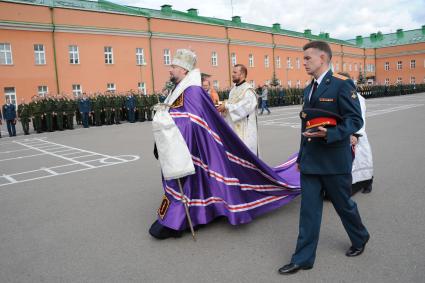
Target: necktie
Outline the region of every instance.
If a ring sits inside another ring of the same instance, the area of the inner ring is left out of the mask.
[[[313,85],[313,89],[311,94],[310,97],[310,101],[311,101],[314,94],[317,89],[318,85],[317,81],[315,81]]]

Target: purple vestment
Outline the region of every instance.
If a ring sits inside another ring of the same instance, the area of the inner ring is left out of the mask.
[[[205,224],[220,216],[225,216],[231,224],[236,225],[250,222],[257,216],[287,204],[300,194],[300,178],[296,166],[296,154],[283,164],[275,168],[271,168],[250,151],[229,126],[217,111],[208,95],[200,86],[190,86],[183,92],[183,105],[170,109],[170,113],[187,144],[195,166],[196,174],[181,178],[184,194],[188,202],[190,215],[194,225]],[[184,207],[178,185],[177,180],[162,180],[166,198],[158,211],[160,224],[175,230],[182,230],[188,228]]]

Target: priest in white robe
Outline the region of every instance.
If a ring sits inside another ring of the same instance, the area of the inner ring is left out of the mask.
[[[259,154],[258,146],[257,111],[257,97],[255,91],[250,84],[246,82],[247,73],[247,69],[243,64],[238,64],[233,67],[232,74],[232,80],[235,85],[231,90],[229,95],[229,99],[219,106],[217,110],[221,112],[226,121],[248,148],[258,156]]]

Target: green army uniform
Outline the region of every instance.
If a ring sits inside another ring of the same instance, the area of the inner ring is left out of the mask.
[[[53,132],[53,115],[55,108],[55,102],[53,99],[49,98],[45,100],[44,101],[44,109],[46,121],[46,130],[50,132]]]
[[[73,129],[74,127],[74,112],[76,107],[75,104],[76,104],[74,100],[68,99],[66,99],[64,105],[65,105],[64,110],[64,111],[66,114],[66,128],[69,129]]]
[[[82,123],[82,116],[79,110],[79,108],[78,101],[81,99],[77,98],[74,100],[69,100],[74,102],[73,107],[74,107],[75,117],[77,125],[81,125]]]
[[[145,121],[145,113],[146,101],[146,97],[143,95],[136,95],[136,106],[138,118],[138,121],[143,122]]]
[[[119,95],[114,95],[113,98],[113,107],[115,123],[118,124],[120,124],[121,118],[122,104],[123,106],[122,99]]]
[[[158,97],[157,95],[153,94],[151,96],[150,94],[147,98],[148,103],[147,104],[147,115],[148,121],[152,121],[153,113],[154,115],[152,107],[158,103],[159,102]]]
[[[42,131],[42,117],[44,113],[44,103],[36,101],[30,103],[31,116],[33,117],[34,125],[35,125],[34,129],[37,133],[41,133]]]
[[[29,125],[31,113],[30,105],[26,103],[22,103],[18,105],[18,111],[17,109],[18,115],[19,119],[20,118],[23,130],[25,135],[29,135]]]
[[[96,97],[92,99],[93,110],[94,114],[94,119],[93,124],[97,125],[96,126],[102,126],[101,115],[103,111],[103,105],[102,100],[100,97]]]
[[[112,110],[114,106],[113,103],[114,101],[112,96],[105,96],[104,99],[104,108],[105,118],[105,122],[107,125],[111,125],[113,123],[112,118]]]
[[[62,98],[55,100],[55,108],[57,115],[57,126],[58,130],[63,131],[64,127],[64,123],[65,105],[66,101]]]

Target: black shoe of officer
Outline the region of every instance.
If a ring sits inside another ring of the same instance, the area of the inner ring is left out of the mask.
[[[362,193],[367,194],[367,193],[371,193],[372,189],[372,184],[367,185],[363,190]]]
[[[313,268],[313,266],[302,266],[292,263],[291,263],[282,267],[278,270],[279,274],[285,275],[292,274],[293,274],[299,271],[300,270],[308,270]]]
[[[350,247],[347,251],[345,255],[348,257],[355,257],[360,255],[364,252],[365,248],[366,245],[369,239],[369,236],[367,239],[361,247],[357,248],[353,246]]]

